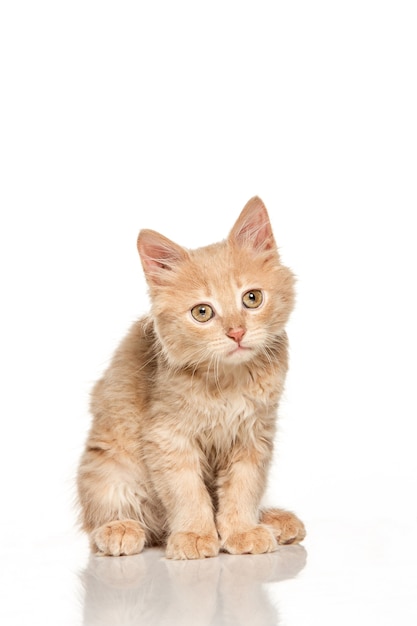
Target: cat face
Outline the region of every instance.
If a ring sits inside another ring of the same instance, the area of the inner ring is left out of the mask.
[[[268,351],[283,331],[293,305],[293,276],[289,269],[281,265],[266,210],[259,198],[254,198],[246,205],[227,239],[223,242],[195,250],[186,250],[153,231],[140,231],[138,247],[150,291],[155,328],[167,358],[175,366],[209,367],[221,364],[230,366],[254,360],[261,355],[268,357]]]

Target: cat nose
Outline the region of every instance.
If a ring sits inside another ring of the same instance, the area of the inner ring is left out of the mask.
[[[227,336],[231,338],[238,343],[240,343],[246,331],[244,328],[240,327],[236,328],[232,328],[228,330],[227,335]]]

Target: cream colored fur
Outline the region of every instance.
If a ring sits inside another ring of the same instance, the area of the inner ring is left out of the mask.
[[[139,553],[145,545],[166,544],[166,557],[179,559],[215,556],[220,548],[233,554],[271,552],[281,543],[295,543],[305,538],[304,526],[294,514],[279,509],[259,510],[273,448],[277,410],[287,370],[287,339],[285,327],[294,302],[293,275],[280,261],[266,210],[261,200],[255,197],[247,203],[227,239],[220,243],[195,250],[186,250],[154,231],[144,230],[139,234],[138,249],[149,287],[152,305],[150,314],[134,324],[116,352],[110,366],[92,392],[91,409],[94,419],[79,469],[78,486],[83,528],[89,533],[93,550],[106,556]],[[255,290],[262,291],[263,301],[259,308],[246,308],[242,302],[242,295]],[[191,311],[197,305],[207,305],[215,312],[211,320],[202,323],[193,318]]]

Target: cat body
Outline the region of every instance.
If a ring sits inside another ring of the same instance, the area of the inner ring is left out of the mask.
[[[139,233],[138,248],[149,287],[152,306],[150,314],[134,324],[116,352],[109,367],[92,392],[91,409],[94,419],[78,474],[78,488],[84,529],[90,534],[92,549],[101,554],[115,555],[139,553],[145,545],[166,545],[166,557],[179,559],[215,556],[221,548],[233,554],[271,552],[280,543],[298,542],[306,535],[302,524],[294,514],[279,509],[259,510],[272,456],[277,411],[288,365],[288,350],[285,326],[294,302],[293,275],[280,261],[266,210],[260,198],[252,198],[245,207],[226,241],[195,250],[186,250],[152,230]]]

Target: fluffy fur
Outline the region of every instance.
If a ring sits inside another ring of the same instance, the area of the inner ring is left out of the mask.
[[[305,538],[304,524],[293,514],[279,509],[259,510],[273,450],[276,414],[288,366],[286,324],[294,303],[294,280],[291,271],[281,264],[265,206],[257,196],[246,204],[226,241],[195,250],[186,250],[154,231],[144,230],[139,233],[138,249],[149,288],[152,306],[150,314],[136,322],[117,350],[107,371],[92,392],[91,409],[94,419],[79,469],[78,489],[83,528],[89,533],[93,551],[106,555],[127,555],[140,552],[145,545],[166,544],[167,558],[188,559],[216,556],[220,549],[234,554],[271,552],[281,543],[295,543]],[[204,305],[204,310],[215,313],[208,321],[197,321],[190,311]],[[261,305],[247,308],[242,300],[260,293]]]

